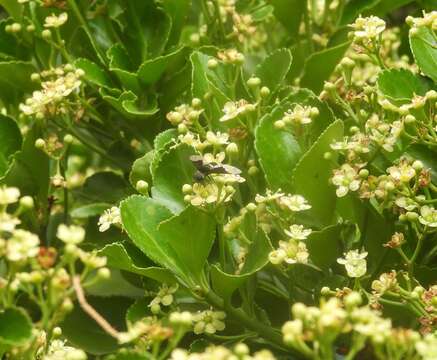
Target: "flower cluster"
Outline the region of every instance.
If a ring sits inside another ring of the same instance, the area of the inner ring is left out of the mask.
[[[34,115],[38,117],[52,116],[61,113],[65,113],[67,110],[69,105],[66,103],[65,99],[74,93],[78,91],[82,84],[81,77],[85,74],[82,69],[76,69],[70,65],[66,65],[49,71],[44,71],[40,74],[36,74],[37,77],[42,79],[41,86],[41,90],[34,91],[31,97],[26,100],[25,103],[20,105],[22,113],[29,116]]]

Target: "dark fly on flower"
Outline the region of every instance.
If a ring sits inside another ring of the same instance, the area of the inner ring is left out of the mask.
[[[194,175],[194,180],[198,182],[204,181],[207,176],[214,174],[227,174],[238,175],[242,173],[238,168],[228,165],[224,164],[220,164],[216,162],[208,162],[210,163],[205,162],[202,156],[197,155],[193,155],[189,157],[191,161],[196,168],[197,169]]]

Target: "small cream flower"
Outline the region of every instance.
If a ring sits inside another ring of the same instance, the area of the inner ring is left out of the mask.
[[[313,118],[319,114],[319,110],[315,107],[307,106],[303,106],[299,104],[292,109],[290,109],[284,113],[282,120],[285,124],[297,124],[306,125],[311,123]]]
[[[344,197],[350,191],[357,191],[360,186],[360,179],[357,170],[346,163],[342,165],[340,169],[334,170],[334,175],[332,179],[332,183],[337,186],[336,195],[339,197]]]
[[[337,262],[340,264],[345,265],[346,270],[349,277],[356,278],[363,276],[367,270],[367,263],[365,259],[369,253],[363,252],[361,253],[357,250],[352,250],[346,253],[345,252],[345,257],[337,259]]]
[[[280,207],[289,209],[289,210],[294,212],[298,212],[310,209],[311,207],[307,202],[307,201],[303,196],[299,195],[293,195],[287,194],[289,195],[284,195],[280,197],[279,196],[278,202]]]
[[[229,102],[225,103],[223,110],[224,115],[220,118],[221,123],[222,122],[226,122],[236,118],[242,114],[243,114],[249,110],[252,105],[250,104],[245,100],[238,100],[240,101],[233,102]]]
[[[272,251],[269,255],[269,260],[271,263],[276,265],[284,262],[288,264],[302,263],[305,264],[308,262],[309,254],[307,249],[305,243],[298,241],[294,239],[290,239],[287,241],[279,241],[279,249]]]
[[[358,17],[355,22],[355,23],[350,26],[354,29],[354,36],[359,39],[369,40],[377,38],[385,29],[386,27],[385,21],[375,16],[371,16],[366,18]]]
[[[193,329],[195,334],[203,334],[201,333],[213,334],[217,332],[217,331],[221,331],[225,329],[225,324],[223,321],[227,315],[224,312],[220,311],[206,310],[194,315],[193,318],[195,324]]]
[[[18,188],[12,187],[1,186],[0,189],[0,205],[6,205],[11,204],[17,202],[20,196],[20,192]]]
[[[400,197],[395,200],[395,204],[399,207],[404,209],[408,211],[411,211],[417,208],[418,206],[418,205],[413,199],[405,197]]]
[[[169,286],[167,284],[163,284],[159,289],[158,293],[157,294],[154,299],[150,302],[149,307],[151,307],[151,309],[153,313],[157,313],[160,311],[160,307],[161,305],[166,306],[168,306],[172,304],[174,300],[174,295],[173,295],[178,289],[178,284],[176,284]]]
[[[13,232],[12,237],[7,240],[6,247],[6,256],[8,260],[13,262],[24,261],[37,255],[39,251],[39,240],[38,236],[27,231],[18,229]]]
[[[120,209],[117,207],[111,207],[110,209],[106,210],[105,211],[100,217],[98,222],[99,230],[100,232],[104,232],[108,230],[109,229],[111,225],[121,224],[121,218]]]
[[[437,210],[433,207],[426,205],[421,207],[420,212],[419,220],[423,225],[431,227],[437,227]]]
[[[86,360],[88,355],[82,350],[78,349],[65,345],[65,340],[53,340],[50,344],[46,355],[43,356],[42,360],[59,360],[63,359],[70,360]]]
[[[57,16],[53,14],[45,18],[45,22],[44,27],[49,28],[54,27],[52,28],[57,28],[63,25],[68,19],[68,14],[65,12],[64,12]]]
[[[416,172],[412,166],[405,161],[403,161],[397,166],[393,166],[388,168],[387,171],[392,179],[396,181],[404,183],[408,183],[416,174]]]
[[[312,230],[310,229],[304,229],[303,225],[299,225],[295,224],[289,227],[289,230],[284,230],[285,234],[289,236],[291,238],[297,240],[304,240],[311,234]]]
[[[0,232],[5,232],[12,233],[15,229],[16,226],[20,224],[20,220],[18,218],[14,217],[9,214],[5,212],[4,213],[0,213]]]
[[[58,227],[57,232],[57,237],[65,243],[67,244],[71,244],[76,245],[82,242],[85,238],[85,230],[81,227],[73,225],[69,226],[68,226],[64,224],[60,224]]]
[[[422,358],[424,360],[433,360],[437,359],[437,335],[430,333],[432,334],[427,334],[423,339],[423,340],[417,342],[416,345],[416,349],[419,354]]]

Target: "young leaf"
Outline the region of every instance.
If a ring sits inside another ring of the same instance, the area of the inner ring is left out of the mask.
[[[171,212],[163,205],[154,199],[138,196],[132,196],[121,203],[121,214],[124,227],[132,241],[151,259],[173,273],[183,281],[190,286],[200,285],[204,280],[203,270],[215,236],[215,222],[210,215],[194,207],[188,207],[178,215],[173,217]]]
[[[428,84],[424,80],[424,79],[414,74],[410,71],[405,69],[392,69],[390,70],[386,70],[380,73],[377,80],[378,88],[385,96],[397,105],[401,105],[405,103],[409,103],[415,95],[424,95],[429,88]]]
[[[0,345],[7,346],[17,346],[22,345],[31,340],[32,336],[32,323],[29,317],[25,311],[20,308],[11,307],[3,309],[0,313]]]
[[[271,113],[266,115],[261,119],[260,123],[256,129],[255,136],[255,148],[258,155],[261,166],[265,174],[267,181],[272,189],[276,189],[280,188],[285,191],[291,191],[291,177],[293,169],[299,160],[303,151],[291,133],[275,128],[274,122],[280,119],[287,109],[281,106],[277,106]]]
[[[261,84],[268,87],[272,93],[281,85],[290,69],[292,62],[292,58],[290,50],[286,49],[278,49],[266,57],[262,63],[258,65],[255,71],[255,76],[261,78]]]
[[[190,160],[190,156],[195,153],[192,147],[183,144],[171,149],[162,155],[153,174],[154,185],[152,189],[152,196],[170,209],[172,212],[177,213],[181,212],[187,205],[184,199],[184,195],[182,191],[182,186],[185,184],[191,184],[193,181],[193,176],[195,172],[195,168]]]
[[[420,69],[424,74],[432,79],[437,84],[437,50],[435,36],[432,30],[426,27],[417,27],[417,33],[410,33],[409,39],[412,52],[416,62]]]
[[[306,5],[305,1],[299,0],[267,0],[274,8],[274,14],[276,17],[282,24],[293,38],[296,38],[298,34],[300,25]]]
[[[113,88],[112,83],[110,78],[100,66],[87,59],[83,58],[78,58],[74,63],[75,67],[82,69],[85,73],[84,78],[91,83],[96,85],[100,87]]]
[[[324,157],[325,152],[332,151],[330,145],[333,141],[342,139],[343,133],[343,121],[337,120],[328,127],[308,151],[304,154],[294,170],[292,179],[295,193],[302,195],[308,200],[312,207],[307,213],[316,226],[329,225],[333,219],[336,199],[335,188],[330,184],[330,180],[335,164],[335,159],[325,160]]]
[[[303,76],[301,80],[301,86],[306,87],[318,94],[323,88],[324,82],[329,79],[330,76],[350,45],[350,41],[342,44],[320,51],[311,55],[306,61]]]
[[[172,283],[176,281],[168,270],[154,266],[150,266],[150,262],[144,258],[144,254],[138,251],[138,250],[128,243],[113,243],[107,245],[99,251],[99,254],[107,258],[107,262],[110,267],[144,276],[163,283]]]
[[[242,286],[249,278],[267,265],[268,261],[268,255],[272,250],[272,246],[266,234],[260,229],[252,235],[252,242],[248,249],[248,255],[242,268],[237,274],[230,274],[225,272],[217,266],[215,264],[211,269],[211,279],[214,290],[224,299],[226,300],[230,299],[235,290]]]

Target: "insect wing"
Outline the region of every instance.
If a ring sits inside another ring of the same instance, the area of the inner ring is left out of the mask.
[[[233,166],[224,164],[226,165],[222,165],[222,166],[226,172],[226,173],[234,175],[239,175],[241,174],[241,170]]]

